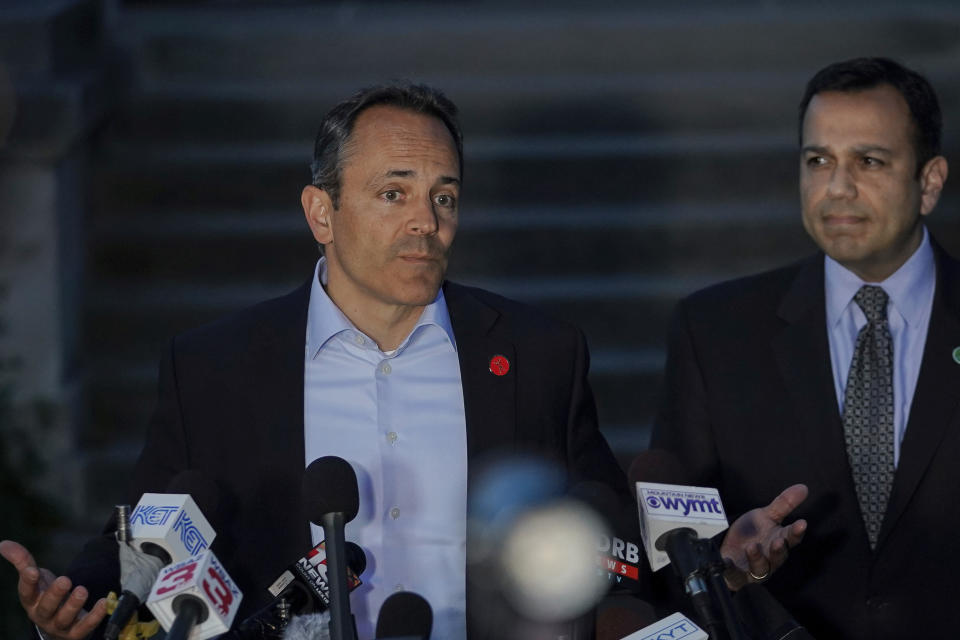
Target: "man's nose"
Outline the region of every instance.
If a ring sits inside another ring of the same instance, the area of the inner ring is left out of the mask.
[[[857,187],[850,170],[847,166],[838,164],[832,171],[827,187],[827,195],[832,198],[841,199],[851,199],[856,197],[857,193]]]
[[[438,226],[438,220],[432,199],[427,199],[412,207],[410,217],[407,224],[408,232],[415,235],[431,235],[437,232]]]

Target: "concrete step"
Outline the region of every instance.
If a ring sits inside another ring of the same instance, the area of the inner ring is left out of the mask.
[[[617,133],[623,134],[737,130],[748,126],[758,129],[791,128],[806,75],[800,72],[740,71],[611,74],[600,71],[592,73],[539,73],[528,76],[490,79],[456,76],[431,79],[457,103],[468,145],[477,136],[501,135]],[[350,78],[321,84],[275,81],[249,84],[212,81],[166,83],[158,87],[135,89],[111,124],[111,134],[128,141],[195,144],[199,141],[231,144],[260,141],[308,142],[316,134],[320,118],[330,107],[362,86]]]
[[[495,207],[507,203],[526,206],[576,202],[591,207],[638,202],[652,203],[697,201],[707,197],[716,202],[742,199],[745,193],[758,200],[779,200],[796,195],[796,143],[791,133],[787,131],[685,136],[540,136],[476,139],[466,148],[464,207]],[[302,186],[309,181],[310,145],[259,144],[216,147],[129,150],[104,157],[92,185],[93,202],[99,216],[108,216],[148,204],[157,208],[225,208],[230,209],[275,208],[288,202],[296,208]]]
[[[432,78],[462,74],[494,78],[537,74],[552,68],[585,75],[596,71],[638,73],[697,69],[712,70],[737,68],[812,71],[826,62],[875,50],[876,42],[884,42],[886,55],[935,64],[956,46],[956,29],[960,19],[956,7],[935,3],[925,8],[891,5],[873,7],[869,13],[852,6],[833,8],[829,12],[775,5],[702,7],[692,12],[683,7],[557,8],[546,10],[539,6],[424,5],[350,4],[335,12],[323,7],[133,9],[124,18],[129,47],[133,50],[141,83],[204,77],[250,81],[285,78],[307,82],[349,78],[358,85],[386,77]],[[702,54],[708,42],[710,55]]]
[[[563,276],[580,274],[653,273],[690,273],[706,268],[759,269],[784,256],[799,256],[813,249],[801,227],[796,203],[733,202],[724,204],[600,207],[592,210],[560,205],[553,208],[514,207],[496,211],[465,207],[452,254],[451,278]],[[140,279],[159,281],[188,280],[195,283],[289,281],[305,273],[305,266],[315,261],[318,251],[301,213],[293,207],[285,211],[196,211],[190,214],[143,210],[95,222],[91,269],[97,276],[126,283]]]

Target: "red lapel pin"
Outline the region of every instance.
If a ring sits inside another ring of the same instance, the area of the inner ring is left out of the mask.
[[[489,364],[489,371],[497,376],[503,376],[507,374],[510,368],[510,362],[505,356],[497,354],[492,357]]]

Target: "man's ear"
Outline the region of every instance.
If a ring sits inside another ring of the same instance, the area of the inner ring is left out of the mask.
[[[937,203],[948,175],[948,162],[943,156],[936,156],[927,162],[921,172],[920,180],[921,188],[921,206],[920,211],[921,215],[927,215],[933,210]]]
[[[306,185],[302,191],[301,201],[306,219],[316,241],[323,246],[333,242],[333,234],[330,222],[330,214],[333,209],[331,198],[325,190],[312,185]]]

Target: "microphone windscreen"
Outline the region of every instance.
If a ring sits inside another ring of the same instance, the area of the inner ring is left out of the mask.
[[[689,477],[682,464],[676,456],[669,452],[657,449],[649,449],[638,454],[629,467],[628,477],[632,488],[638,482],[679,485],[687,485],[691,484]]]
[[[365,570],[367,565],[367,561],[366,554],[360,546],[351,541],[346,541],[346,557],[348,567],[358,576],[362,574]]]
[[[141,602],[145,601],[163,565],[163,561],[156,556],[146,553],[127,543],[120,543],[118,548],[120,564],[121,578],[120,582],[123,590],[131,592]]]
[[[208,475],[196,469],[188,469],[179,473],[172,478],[168,484],[166,493],[175,494],[189,494],[200,510],[215,529],[218,522],[217,514],[219,507],[219,492],[216,484]]]
[[[428,602],[417,593],[400,591],[393,594],[384,601],[378,616],[375,635],[375,639],[400,638],[406,637],[415,638],[429,638],[432,628],[432,610]]]
[[[283,632],[282,640],[330,640],[330,635],[329,627],[330,619],[329,612],[324,612],[292,617]]]
[[[355,519],[359,509],[358,485],[355,472],[348,462],[338,456],[325,456],[312,461],[305,471],[302,486],[302,497],[306,513],[310,521],[320,526],[324,515],[338,512],[343,514],[345,523]]]

